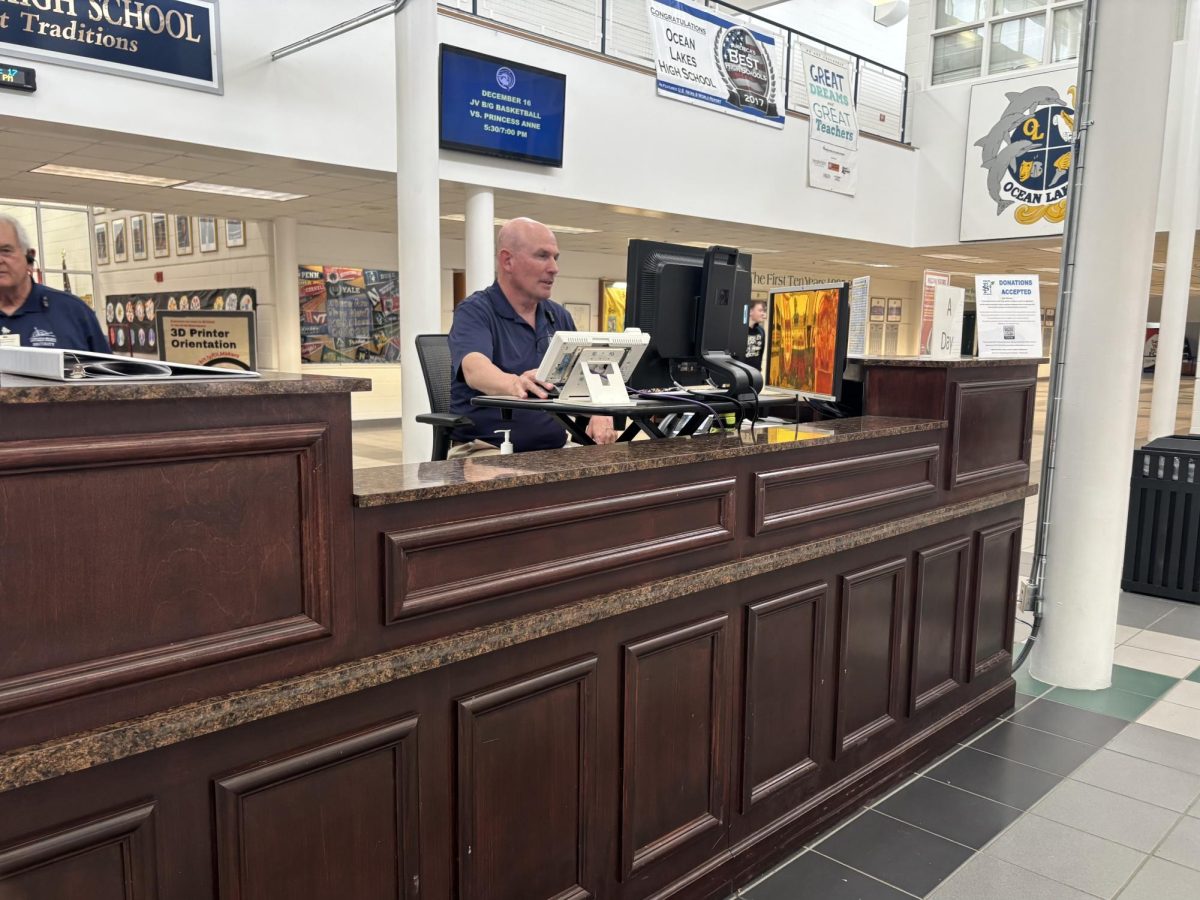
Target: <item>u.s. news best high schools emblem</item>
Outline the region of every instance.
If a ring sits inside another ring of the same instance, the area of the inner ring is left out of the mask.
[[[981,166],[987,171],[987,186],[999,217],[1008,207],[1016,205],[1012,215],[1018,224],[1030,225],[1043,218],[1056,223],[1065,219],[1074,132],[1075,87],[1068,89],[1069,102],[1063,99],[1056,90],[1048,86],[1037,86],[1024,91],[1007,93],[1008,106],[988,134],[974,143],[982,150]]]
[[[733,26],[719,31],[714,47],[717,67],[729,91],[728,102],[741,109],[752,108],[771,117],[778,115],[772,64],[769,56],[749,29],[742,26]]]

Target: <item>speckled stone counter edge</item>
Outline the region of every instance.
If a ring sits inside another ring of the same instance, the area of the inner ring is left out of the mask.
[[[760,575],[1021,500],[1038,492],[1032,484],[854,531],[565,605],[230,694],[186,705],[0,755],[0,792],[13,790],[385,684],[474,657],[725,584]]]
[[[926,357],[876,356],[857,359],[849,362],[858,362],[870,366],[940,368],[964,368],[1006,366],[1026,366],[1048,364],[1049,357],[1027,358],[998,358],[960,357],[952,359],[941,359]]]
[[[65,383],[0,374],[0,405],[75,402],[99,402],[174,399],[205,397],[237,397],[267,395],[340,393],[366,391],[371,389],[370,379],[266,372],[260,378],[210,381],[140,381],[93,383]]]
[[[360,509],[612,474],[646,470],[808,447],[873,439],[945,428],[945,421],[886,417],[864,417],[778,427],[769,430],[800,433],[798,440],[772,443],[750,438],[748,433],[653,441],[640,441],[604,446],[487,457],[480,460],[431,462],[359,469],[354,472],[354,504]],[[485,475],[488,468],[504,468],[505,475],[486,476],[483,480],[469,480],[465,474],[467,465],[475,466]]]

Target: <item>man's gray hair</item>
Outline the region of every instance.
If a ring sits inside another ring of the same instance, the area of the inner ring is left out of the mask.
[[[8,225],[13,229],[18,243],[20,244],[21,250],[27,252],[32,246],[28,233],[22,223],[15,217],[7,213],[0,212],[0,225]]]

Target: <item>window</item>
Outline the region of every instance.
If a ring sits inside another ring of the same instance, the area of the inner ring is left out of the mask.
[[[1084,6],[1078,0],[936,0],[931,80],[934,85],[1073,60],[1078,56]]]
[[[65,278],[70,290],[90,305],[94,300],[92,231],[87,207],[15,200],[0,200],[0,211],[13,216],[22,223],[37,253],[36,263],[45,284],[62,290]]]

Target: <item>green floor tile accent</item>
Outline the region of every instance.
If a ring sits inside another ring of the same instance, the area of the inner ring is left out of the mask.
[[[1026,663],[1014,675],[1018,692],[1034,697],[1039,697],[1051,689],[1051,686],[1043,683],[1031,677],[1028,672],[1028,663]]]
[[[1197,668],[1188,678],[1187,680],[1195,682],[1200,682],[1200,668]]]
[[[1104,690],[1088,691],[1055,688],[1047,695],[1046,699],[1130,721],[1134,720],[1154,704],[1155,698],[1149,697],[1110,687]]]
[[[1114,664],[1112,671],[1112,687],[1125,691],[1147,697],[1158,699],[1177,683],[1178,679],[1169,676]]]

